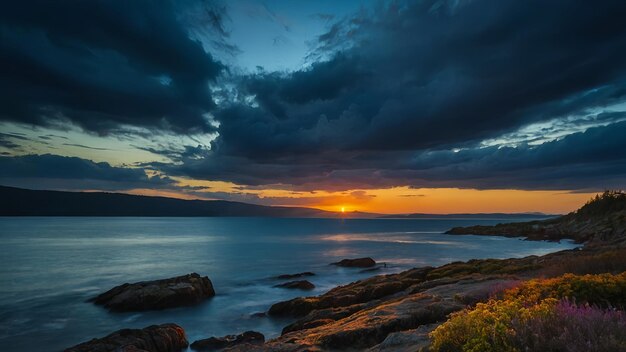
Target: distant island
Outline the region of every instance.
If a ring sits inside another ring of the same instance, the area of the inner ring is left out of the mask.
[[[140,216],[157,217],[161,216],[178,217],[274,217],[297,218],[402,218],[411,219],[426,218],[437,219],[441,218],[492,219],[543,219],[556,216],[537,213],[508,214],[504,213],[466,214],[395,214],[387,215],[355,211],[342,213],[303,207],[269,206],[222,200],[186,200],[166,197],[134,195],[119,193],[95,192],[77,192],[42,190],[32,190],[12,187],[0,186],[0,216]]]

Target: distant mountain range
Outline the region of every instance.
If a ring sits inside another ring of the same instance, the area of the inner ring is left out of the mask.
[[[435,214],[408,214],[388,215],[360,212],[348,212],[344,213],[332,212],[311,208],[299,207],[267,206],[238,202],[218,200],[185,200],[173,198],[133,195],[118,193],[96,192],[75,192],[21,189],[12,187],[0,186],[0,216],[140,216],[209,217],[242,217],[246,216],[261,217],[350,218],[480,218],[488,219],[543,218],[552,216],[539,213],[511,214],[451,214],[447,215]]]

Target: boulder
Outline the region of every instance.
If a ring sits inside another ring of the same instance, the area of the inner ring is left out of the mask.
[[[315,285],[310,282],[306,280],[299,280],[297,281],[291,281],[281,284],[273,286],[275,287],[291,289],[294,289],[311,290],[315,288]]]
[[[301,272],[303,273],[290,274],[286,274],[280,275],[275,278],[280,279],[291,279],[298,278],[306,276],[313,276],[316,274],[312,272]]]
[[[125,352],[178,352],[186,348],[188,344],[184,331],[179,325],[171,324],[154,325],[141,329],[124,329],[116,331],[106,337],[93,339],[70,348],[66,349],[65,352],[110,352],[114,351]]]
[[[213,351],[244,344],[251,345],[262,345],[265,341],[264,335],[258,332],[252,331],[247,331],[238,335],[229,335],[222,337],[212,337],[196,341],[191,344],[191,349],[198,351]]]
[[[207,276],[202,277],[196,273],[166,279],[133,283],[125,283],[99,295],[92,300],[95,304],[103,306],[112,311],[135,311],[156,310],[196,304],[206,299],[216,295],[211,282]]]
[[[332,263],[332,265],[335,265],[343,267],[352,267],[365,268],[372,267],[376,265],[376,263],[372,258],[366,257],[364,258],[348,259],[344,259],[338,262]]]

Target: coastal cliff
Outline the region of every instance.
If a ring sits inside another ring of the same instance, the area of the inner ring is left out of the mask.
[[[558,241],[564,239],[571,239],[578,243],[583,243],[587,242],[600,243],[626,237],[626,193],[619,191],[607,191],[588,202],[582,207],[576,211],[553,219],[526,222],[498,224],[494,226],[485,226],[455,227],[445,233],[464,236],[468,234],[513,237],[525,237],[530,240],[541,240]]]

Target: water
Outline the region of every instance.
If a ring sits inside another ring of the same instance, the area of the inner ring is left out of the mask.
[[[349,219],[202,218],[0,218],[0,345],[3,351],[56,351],[124,327],[137,328],[174,321],[186,330],[189,340],[256,330],[270,338],[277,336],[289,320],[251,317],[252,313],[266,311],[271,304],[298,296],[320,294],[335,286],[377,274],[397,272],[413,267],[444,264],[453,261],[477,258],[504,258],[546,253],[574,247],[571,243],[532,242],[506,238],[481,236],[450,236],[441,233],[451,227],[478,224],[496,224],[498,220],[400,219]],[[86,300],[121,283],[171,277],[191,272],[209,276],[217,292],[217,296],[198,306],[143,313],[110,313]],[[312,271],[318,275],[309,278],[317,287],[311,292],[274,288],[274,275]],[[359,269],[339,268],[328,264],[342,259],[366,256],[387,263],[387,267],[376,273],[361,273]]]

